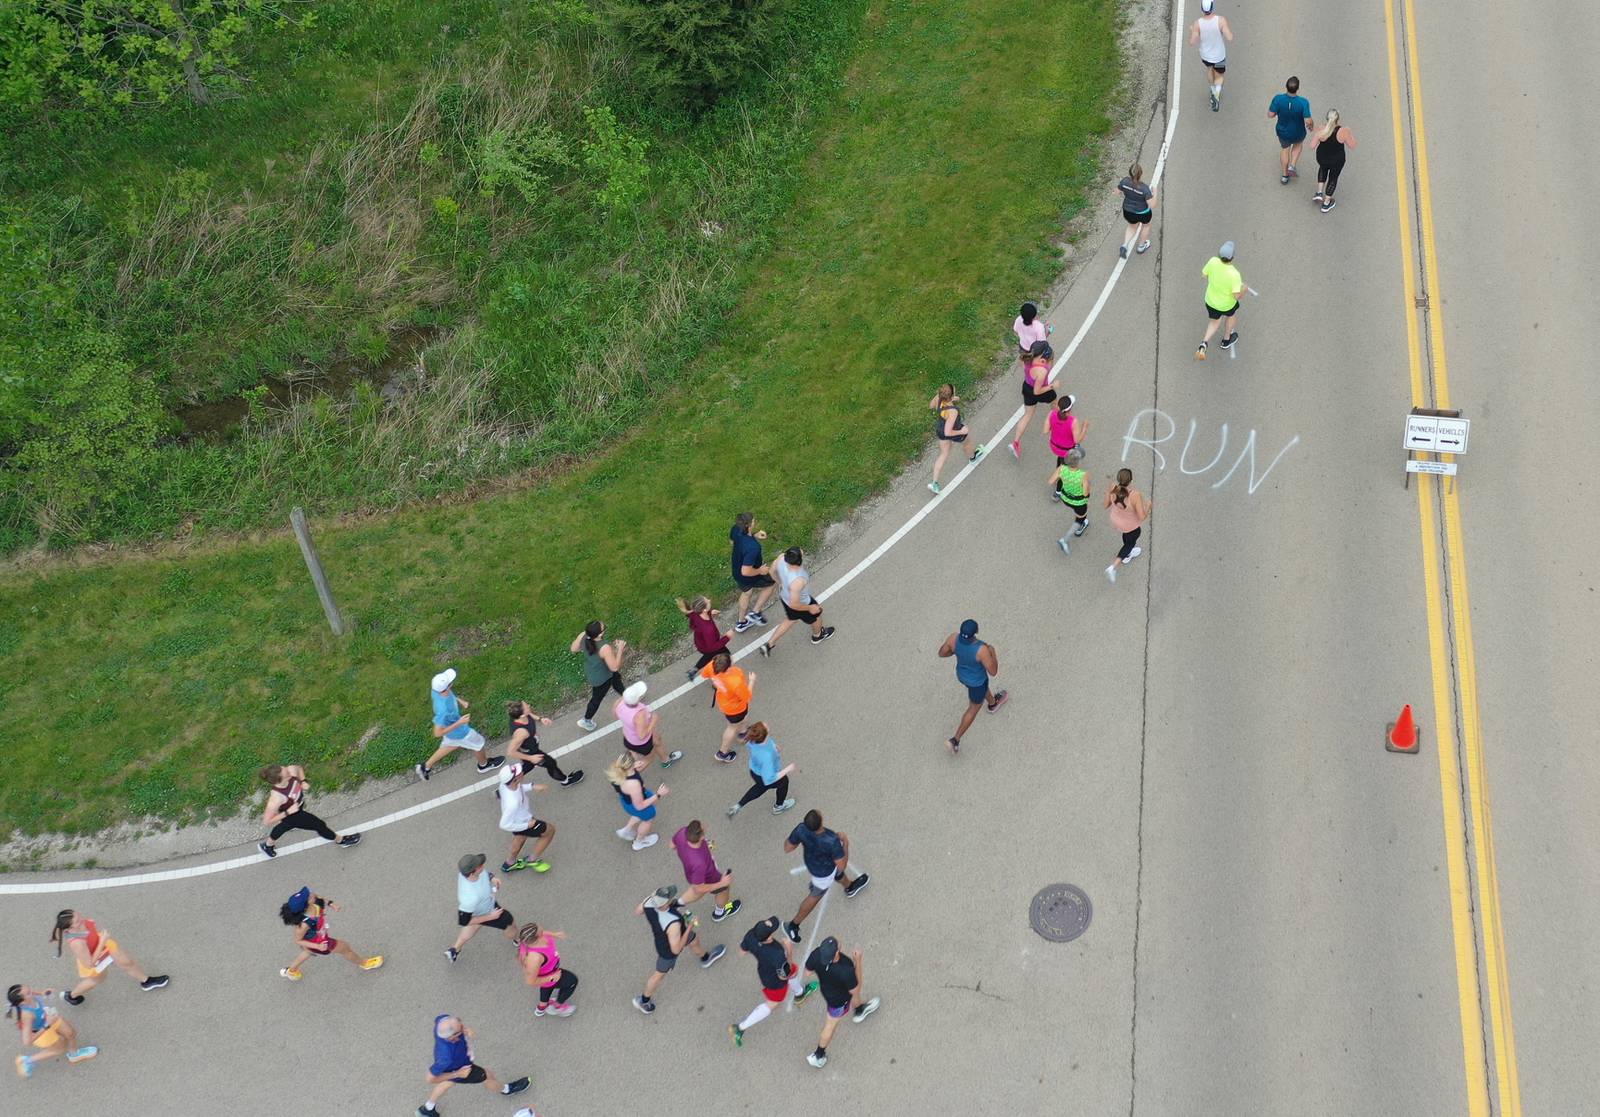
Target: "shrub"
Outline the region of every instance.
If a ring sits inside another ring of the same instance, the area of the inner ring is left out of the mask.
[[[631,49],[631,75],[639,87],[661,105],[701,112],[736,86],[764,55],[772,27],[773,0],[609,0],[607,13],[610,26]]]

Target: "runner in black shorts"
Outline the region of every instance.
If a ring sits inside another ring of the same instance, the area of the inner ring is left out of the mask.
[[[486,857],[483,853],[463,855],[458,864],[458,924],[461,929],[454,943],[445,953],[450,962],[456,962],[462,946],[483,927],[490,927],[501,931],[512,944],[517,942],[514,915],[499,905],[496,896],[502,882],[485,869]]]
[[[1047,341],[1033,342],[1024,370],[1024,377],[1021,390],[1024,412],[1011,445],[1014,457],[1020,459],[1021,440],[1031,420],[1034,407],[1039,404],[1052,402],[1058,397],[1049,380],[1050,367],[1054,355],[1051,347]]]
[[[760,646],[760,655],[770,656],[779,640],[798,621],[811,627],[811,643],[817,644],[831,637],[836,629],[822,624],[822,606],[816,602],[809,589],[811,578],[810,572],[803,565],[804,556],[800,547],[792,547],[787,550],[773,568],[782,588],[781,600],[786,617],[767,642]]]
[[[769,566],[763,562],[760,542],[766,538],[766,533],[757,527],[752,513],[742,512],[737,515],[729,535],[732,546],[731,573],[740,593],[735,612],[735,631],[742,633],[752,626],[764,626],[768,623],[761,610],[772,599],[776,583]]]

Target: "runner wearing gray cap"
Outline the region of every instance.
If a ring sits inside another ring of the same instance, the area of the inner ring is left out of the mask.
[[[458,924],[461,928],[455,941],[444,953],[450,963],[456,962],[464,945],[484,927],[496,928],[514,945],[518,939],[513,914],[499,905],[498,897],[502,881],[485,868],[487,859],[485,853],[463,855],[458,861]]]
[[[817,1068],[823,1068],[828,1060],[827,1048],[841,1019],[850,1011],[854,1023],[861,1023],[880,1006],[880,998],[875,997],[863,1002],[861,996],[863,966],[861,949],[855,949],[848,959],[842,953],[837,938],[830,936],[823,939],[805,961],[805,969],[815,975],[828,1010],[816,1050],[807,1057],[808,1063]]]
[[[1211,258],[1201,270],[1207,282],[1205,304],[1210,321],[1195,355],[1196,360],[1206,360],[1209,343],[1221,324],[1226,328],[1220,346],[1230,350],[1239,338],[1234,326],[1239,306],[1239,296],[1246,291],[1255,292],[1244,283],[1238,269],[1234,266],[1235,244],[1230,240],[1221,245],[1217,255]]]
[[[674,969],[678,956],[686,949],[691,949],[699,955],[702,968],[709,968],[726,953],[726,947],[719,944],[708,952],[699,939],[696,931],[698,920],[686,919],[678,900],[678,889],[672,884],[658,889],[636,907],[636,914],[644,916],[653,936],[657,957],[654,970],[648,978],[641,995],[633,999],[634,1006],[647,1015],[652,1014],[656,1008],[653,996],[666,975]]]
[[[431,687],[433,732],[440,745],[427,761],[416,765],[414,770],[424,780],[431,778],[433,769],[454,750],[465,749],[476,754],[478,772],[483,773],[497,768],[505,761],[503,756],[489,757],[486,752],[486,742],[483,736],[469,725],[470,715],[465,712],[470,704],[455,695],[452,688],[458,673],[451,667],[432,676]]]
[[[993,646],[977,638],[978,623],[970,618],[961,624],[958,632],[951,634],[938,650],[939,658],[956,658],[956,680],[966,688],[969,704],[960,721],[955,735],[948,739],[947,744],[952,754],[959,755],[961,738],[970,727],[980,707],[985,705],[992,714],[1009,698],[1006,689],[992,694],[989,685],[990,677],[998,675],[999,666]]]

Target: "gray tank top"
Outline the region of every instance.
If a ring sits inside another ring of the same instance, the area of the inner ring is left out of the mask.
[[[584,651],[584,675],[587,683],[592,687],[599,686],[609,681],[613,673],[612,667],[608,666],[597,652]]]
[[[773,565],[773,570],[778,576],[781,588],[782,598],[785,603],[791,603],[790,586],[798,579],[804,579],[806,586],[804,603],[810,603],[813,599],[809,591],[811,576],[808,570],[803,566],[790,566],[785,560],[781,559]]]

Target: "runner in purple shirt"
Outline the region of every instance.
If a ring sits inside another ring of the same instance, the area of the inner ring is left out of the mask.
[[[702,822],[693,820],[673,835],[673,844],[682,864],[689,887],[680,903],[687,904],[706,895],[712,895],[714,899],[713,920],[719,922],[738,911],[743,902],[733,898],[731,893],[732,873],[719,869],[714,858],[714,845],[705,835]]]

